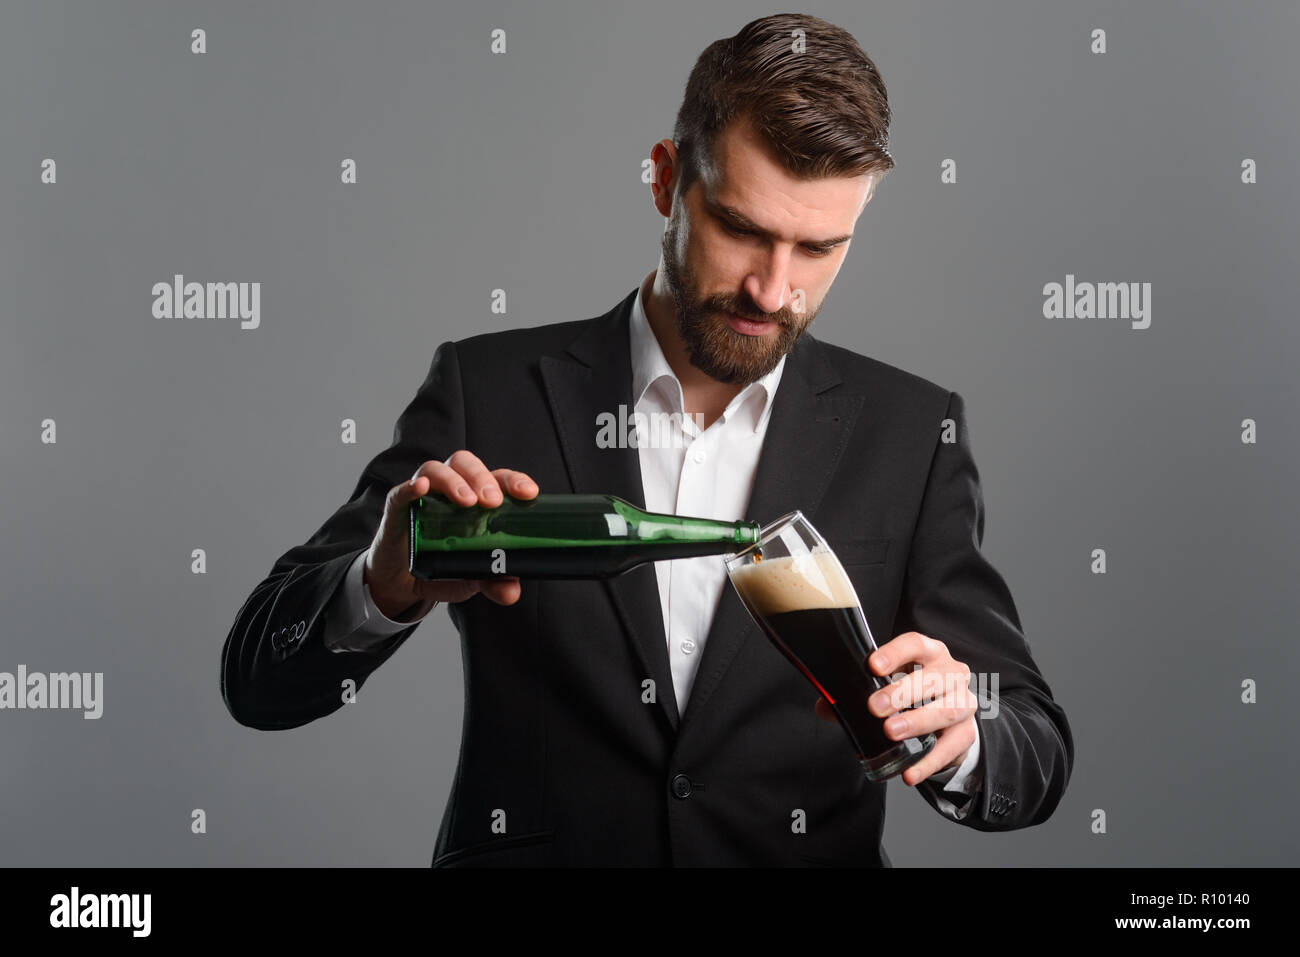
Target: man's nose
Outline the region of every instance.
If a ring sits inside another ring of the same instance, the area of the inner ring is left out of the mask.
[[[751,272],[746,278],[744,286],[746,292],[756,307],[764,314],[769,315],[779,312],[789,300],[788,275],[789,256],[777,251],[767,258],[761,267]]]

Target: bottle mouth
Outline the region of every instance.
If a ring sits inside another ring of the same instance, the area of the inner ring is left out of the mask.
[[[729,565],[733,563],[748,563],[756,552],[760,552],[764,545],[775,537],[787,526],[794,521],[803,519],[802,511],[794,510],[764,525],[760,526],[757,540],[745,548],[724,556],[724,560]]]

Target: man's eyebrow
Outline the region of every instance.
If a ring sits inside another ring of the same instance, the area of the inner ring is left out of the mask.
[[[765,237],[771,238],[771,234],[754,223],[735,208],[706,196],[705,201],[706,205],[713,213],[721,218],[729,221],[736,226],[755,233]],[[848,241],[852,238],[852,233],[820,240],[806,240],[803,244],[820,247],[832,247]]]

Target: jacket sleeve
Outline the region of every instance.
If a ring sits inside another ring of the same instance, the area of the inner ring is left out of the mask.
[[[345,682],[351,679],[354,691],[416,631],[418,620],[370,651],[332,652],[323,641],[327,616],[342,606],[330,603],[355,558],[368,548],[378,528],[389,489],[412,476],[426,460],[444,460],[466,443],[462,384],[455,345],[447,341],[438,348],[424,382],[395,424],[392,444],[365,467],[349,499],[303,544],[294,547],[278,558],[266,578],[255,587],[238,612],[222,651],[221,692],[228,710],[238,723],[262,730],[294,728],[331,713],[344,703]]]
[[[913,630],[944,642],[955,659],[968,665],[980,703],[976,716],[981,747],[975,776],[981,784],[960,824],[982,831],[1012,830],[1046,822],[1061,799],[1071,773],[1074,747],[1066,716],[1032,658],[1006,581],[980,552],[984,531],[984,508],[978,473],[972,456],[962,396],[950,394],[947,416],[955,425],[955,440],[946,442],[941,428],[912,542],[894,635]],[[941,814],[938,787],[917,786],[924,799]]]

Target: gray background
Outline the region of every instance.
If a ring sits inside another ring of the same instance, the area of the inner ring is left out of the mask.
[[[0,671],[104,671],[104,717],[91,722],[70,711],[0,711],[0,862],[13,865],[427,865],[457,759],[463,693],[457,635],[442,609],[365,685],[357,703],[300,730],[260,733],[235,724],[218,695],[220,649],[238,608],[282,552],[306,539],[348,496],[447,338],[603,314],[655,266],[661,226],[639,163],[671,126],[690,67],[706,44],[784,6],[741,3],[492,3],[59,3],[5,2],[0,15],[0,448],[3,458]],[[1021,832],[983,834],[947,822],[900,782],[891,783],[885,846],[897,865],[1295,865],[1297,776],[1293,745],[1297,599],[1297,168],[1300,15],[1294,3],[1073,3],[817,3],[803,8],[850,30],[881,69],[895,110],[893,170],[860,220],[854,244],[813,332],[962,392],[987,504],[986,553],[1010,583],[1033,652],[1073,726],[1078,754],[1068,791],[1050,822]],[[1082,280],[1152,282],[1152,325],[1042,318],[1043,285],[1070,273]],[[262,282],[262,323],[153,319],[151,286],[179,272],[196,281]],[[508,290],[509,315],[490,313],[490,290]],[[359,184],[339,184],[339,163],[357,159]],[[1088,571],[1092,548],[1107,549],[1109,574]],[[208,53],[189,53],[191,28],[208,30]],[[208,574],[190,573],[191,548],[207,549]],[[1109,53],[1088,51],[1093,27],[1107,29]],[[1259,183],[1240,183],[1241,158],[1258,161]],[[1239,702],[1242,679],[1259,681],[1259,703]],[[1244,417],[1258,420],[1258,445],[1240,443]],[[508,53],[489,53],[489,32],[507,30]],[[341,419],[359,422],[358,443],[340,443]],[[44,157],[58,161],[58,184],[39,182]],[[58,420],[57,445],[39,441],[43,418]],[[207,811],[207,834],[190,833],[191,809]],[[957,160],[957,184],[939,182],[946,157]],[[1108,833],[1090,832],[1094,808],[1107,811]]]

